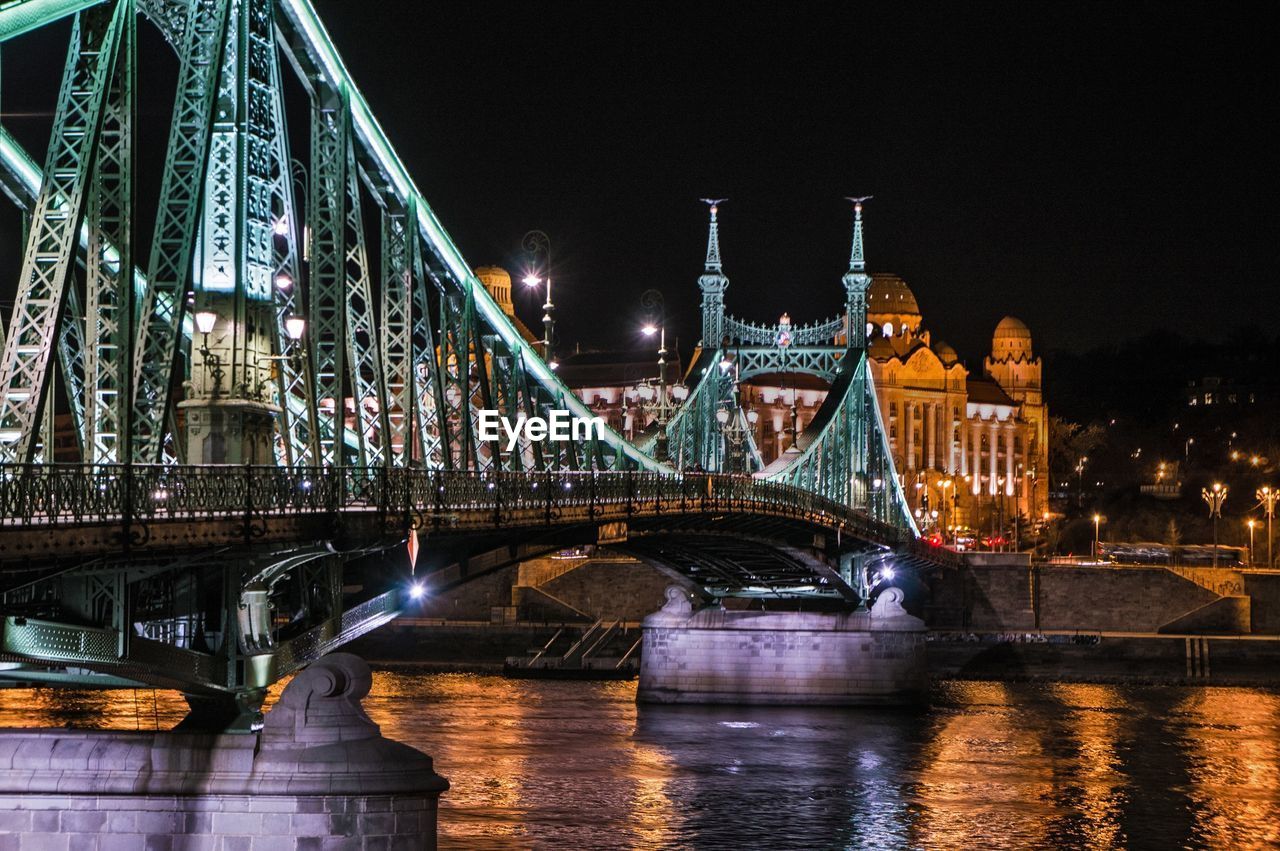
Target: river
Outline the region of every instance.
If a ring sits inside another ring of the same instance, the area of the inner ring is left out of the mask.
[[[426,751],[453,786],[440,803],[440,847],[458,849],[515,848],[870,848],[1275,847],[1280,844],[1280,693],[1259,689],[955,682],[936,685],[929,708],[916,711],[635,706],[634,683],[522,681],[467,674],[379,674],[365,706],[387,735]],[[171,726],[184,714],[182,701],[170,693],[0,689],[0,726],[74,726],[154,729]]]

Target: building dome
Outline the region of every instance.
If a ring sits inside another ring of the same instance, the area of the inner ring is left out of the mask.
[[[510,275],[506,270],[501,267],[495,266],[480,266],[475,268],[474,273],[478,279],[487,285],[491,283],[502,283],[509,286],[511,281]]]
[[[997,325],[993,335],[992,347],[993,355],[1012,354],[1023,354],[1030,355],[1032,350],[1032,336],[1028,327],[1018,318],[1011,316],[1006,316]]]
[[[950,366],[958,362],[959,358],[958,354],[954,348],[944,341],[940,341],[937,345],[933,347],[934,352],[945,366]]]
[[[872,277],[872,282],[867,294],[867,314],[908,315],[919,315],[920,313],[916,298],[904,280],[897,275],[884,273],[874,273]]]
[[[506,314],[510,316],[514,314],[511,279],[510,274],[503,268],[496,266],[481,266],[474,269],[474,274]]]

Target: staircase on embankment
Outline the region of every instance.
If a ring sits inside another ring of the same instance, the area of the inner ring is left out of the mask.
[[[600,620],[584,628],[562,627],[541,647],[530,648],[524,657],[509,657],[504,666],[504,674],[517,677],[584,679],[630,679],[638,674],[641,634],[637,624]]]

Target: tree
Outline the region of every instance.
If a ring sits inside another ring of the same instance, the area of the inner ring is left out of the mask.
[[[1084,426],[1057,416],[1050,416],[1048,421],[1050,470],[1056,482],[1068,481],[1075,475],[1076,467],[1082,458],[1093,452],[1104,443],[1106,435],[1104,428],[1095,422]]]

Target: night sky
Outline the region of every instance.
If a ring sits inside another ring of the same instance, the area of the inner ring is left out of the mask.
[[[660,288],[685,350],[697,338],[697,284],[705,242],[705,195],[728,197],[721,216],[730,313],[772,322],[785,309],[797,320],[832,316],[841,302],[840,276],[848,264],[850,215],[845,195],[875,194],[867,209],[869,265],[907,278],[936,337],[950,340],[971,363],[987,350],[993,325],[1007,312],[1027,320],[1040,346],[1080,348],[1160,327],[1217,338],[1248,322],[1274,326],[1279,318],[1275,152],[1278,79],[1268,24],[1221,4],[1174,8],[1161,4],[879,4],[809,4],[805,10],[719,5],[713,15],[682,6],[315,1],[351,70],[424,193],[471,263],[519,264],[521,233],[538,226],[553,237],[563,339],[605,346],[632,340],[643,289]],[[540,315],[531,296],[521,309],[528,320]]]
[[[1029,322],[1039,347],[1079,349],[1161,328],[1214,338],[1231,337],[1246,322],[1272,329],[1279,323],[1276,158],[1271,149],[1280,85],[1267,22],[1224,7],[1126,4],[884,4],[852,12],[843,4],[809,4],[803,10],[722,5],[714,15],[685,6],[602,4],[314,0],[357,82],[424,193],[470,263],[522,267],[520,236],[533,227],[551,234],[562,346],[637,347],[641,292],[654,287],[665,293],[669,327],[687,355],[698,336],[698,284],[707,232],[703,196],[728,197],[720,215],[731,314],[772,322],[786,309],[799,322],[833,316],[841,305],[852,217],[845,195],[873,194],[866,211],[870,268],[904,275],[920,301],[927,325],[977,367],[999,318],[1009,312]],[[4,45],[4,123],[33,151],[42,153],[66,39],[66,26]],[[158,36],[144,34],[139,122],[143,149],[139,196],[154,204],[176,63]],[[0,215],[0,271],[13,280],[21,254],[16,211]],[[517,309],[536,325],[539,299],[523,291]],[[293,131],[295,148],[305,148],[305,124]]]

